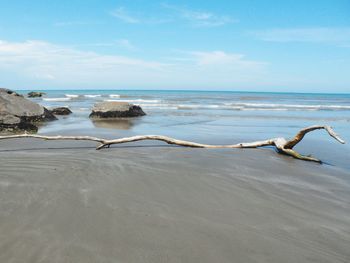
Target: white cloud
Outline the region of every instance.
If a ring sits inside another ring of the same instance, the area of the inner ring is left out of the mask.
[[[139,19],[135,17],[130,15],[127,10],[123,7],[120,7],[111,12],[112,16],[116,17],[117,18],[123,22],[133,24],[141,23]]]
[[[109,78],[113,81],[119,80],[127,82],[132,75],[143,77],[148,74],[162,70],[163,65],[161,63],[130,58],[123,56],[102,55],[92,52],[82,51],[61,46],[42,41],[28,41],[16,43],[3,41],[0,41],[0,69],[12,70],[20,74],[24,77],[32,78],[53,79],[64,82],[78,82],[95,81],[97,84],[100,79],[104,81]]]
[[[308,28],[290,28],[270,29],[252,32],[253,35],[260,39],[265,41],[278,42],[303,42],[326,43],[332,43],[343,44],[345,45],[350,43],[350,28],[342,28],[320,27],[310,27]]]
[[[183,16],[194,23],[194,25],[199,26],[207,26],[211,27],[220,26],[233,22],[233,18],[232,20],[229,16],[217,16],[211,13],[201,12],[191,11],[187,11],[183,13]]]
[[[40,83],[49,87],[111,87],[118,88],[137,87],[142,88],[153,87],[173,87],[177,88],[186,87],[231,87],[236,84],[250,83],[265,74],[266,68],[266,63],[248,60],[242,54],[232,54],[221,51],[203,52],[199,51],[187,52],[182,52],[183,60],[179,59],[162,61],[152,61],[116,55],[107,55],[71,48],[42,41],[34,41],[14,42],[0,41],[0,80],[10,72],[19,77],[8,84],[15,83],[19,81],[28,83],[28,87],[34,83]]]
[[[55,22],[53,25],[57,27],[61,27],[74,26],[81,26],[92,25],[96,25],[103,24],[102,22],[94,21],[81,21],[75,20],[77,21],[65,21]]]
[[[202,52],[192,52],[192,54],[196,57],[197,61],[198,64],[203,66],[208,65],[226,64],[225,65],[233,64],[241,66],[244,64],[255,64],[257,65],[261,63],[255,62],[251,62],[243,59],[245,55],[239,54],[232,54],[226,53],[222,51]]]
[[[128,50],[133,51],[137,50],[137,48],[127,39],[120,39],[116,41],[117,45],[123,48]]]
[[[181,20],[187,22],[193,26],[200,27],[213,27],[220,26],[239,21],[227,15],[221,15],[215,14],[211,12],[198,10],[192,10],[185,7],[167,4],[163,3],[161,6],[165,12],[163,12],[157,17],[152,17],[139,15],[132,15],[123,7],[119,7],[111,12],[112,15],[120,20],[125,23],[134,24],[150,24],[177,23]]]
[[[238,22],[238,20],[232,18],[232,17],[225,15],[218,15],[211,12],[206,11],[192,10],[185,7],[175,6],[177,5],[162,4],[163,7],[170,10],[174,11],[178,17],[188,21],[189,22],[193,25],[195,26],[204,27],[212,27],[221,26],[229,23]]]

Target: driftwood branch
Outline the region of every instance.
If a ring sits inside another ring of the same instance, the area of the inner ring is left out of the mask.
[[[327,131],[329,135],[342,144],[346,143],[334,131],[330,126],[315,125],[313,126],[307,127],[299,131],[292,139],[288,140],[284,138],[275,138],[262,141],[251,142],[228,145],[216,145],[204,144],[188,141],[180,140],[165,136],[159,135],[142,135],[109,140],[88,136],[48,136],[32,134],[24,134],[0,136],[0,140],[20,138],[34,138],[46,140],[85,140],[98,142],[100,144],[95,148],[99,150],[106,147],[110,147],[110,145],[146,140],[156,140],[165,142],[169,144],[177,145],[186,147],[201,148],[256,148],[266,146],[274,146],[279,153],[285,154],[301,160],[312,161],[320,163],[322,162],[320,160],[312,157],[303,155],[293,150],[293,147],[299,143],[304,137],[308,133],[315,130],[323,129]]]
[[[337,133],[332,129],[333,128],[329,126],[313,125],[315,126],[310,126],[303,129],[298,132],[293,139],[290,140],[286,143],[285,148],[290,149],[291,149],[302,140],[305,135],[310,132],[316,130],[321,129],[325,129],[328,133],[328,134],[339,142],[343,144],[345,143],[345,141],[341,139]]]

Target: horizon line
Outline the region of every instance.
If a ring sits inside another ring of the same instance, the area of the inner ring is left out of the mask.
[[[299,94],[329,94],[346,95],[350,95],[350,92],[297,92],[291,91],[293,92],[285,91],[255,91],[233,90],[229,89],[225,90],[221,90],[201,89],[102,89],[85,88],[67,89],[47,89],[40,88],[36,89],[14,89],[12,90],[19,91],[71,91],[75,91],[73,90],[80,91],[157,91],[168,92],[166,91],[173,92],[179,91],[182,92],[227,92],[248,93],[278,93]]]

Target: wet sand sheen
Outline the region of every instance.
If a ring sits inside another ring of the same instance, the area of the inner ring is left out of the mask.
[[[73,148],[71,142],[45,142],[33,140],[1,141],[0,159],[0,262],[316,262],[350,262],[350,193],[349,174],[329,167],[295,160],[264,150],[210,150],[173,147],[118,147],[96,152],[93,144],[85,142],[75,142]]]

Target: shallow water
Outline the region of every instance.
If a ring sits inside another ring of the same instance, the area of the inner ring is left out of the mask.
[[[67,133],[100,134],[111,137],[129,136],[137,134],[161,134],[189,140],[212,143],[233,143],[243,141],[259,140],[276,137],[291,137],[302,127],[317,124],[324,124],[331,125],[346,141],[350,141],[350,94],[320,94],[241,92],[219,91],[165,91],[87,90],[69,90],[49,91],[45,97],[32,99],[46,107],[69,106],[74,113],[67,117],[60,118],[60,121],[50,123],[41,127],[38,133]],[[316,131],[306,137],[299,148],[302,152],[314,154],[321,158],[327,163],[345,168],[350,170],[350,148],[348,144],[341,145],[334,141],[323,131]],[[147,116],[130,120],[99,122],[92,122],[88,117],[93,104],[102,101],[125,101],[142,106]],[[24,94],[28,91],[20,91]]]

